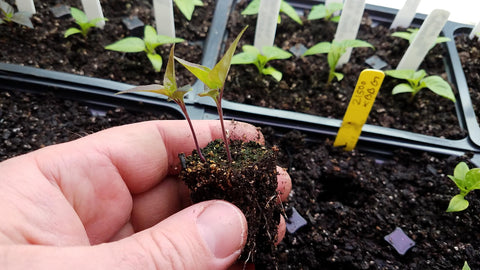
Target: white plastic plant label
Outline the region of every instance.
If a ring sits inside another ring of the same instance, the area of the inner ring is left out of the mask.
[[[264,46],[273,46],[274,42],[277,24],[280,8],[281,0],[261,0],[260,3],[258,15],[255,32],[254,46],[261,52]]]
[[[18,11],[25,12],[32,14],[36,13],[35,5],[33,0],[16,0],[16,4]]]
[[[101,5],[99,0],[82,0],[82,5],[85,13],[88,19],[91,20],[99,18],[104,18],[104,17]],[[97,27],[102,28],[104,27],[106,21],[102,20],[97,23]]]
[[[398,27],[408,28],[411,24],[413,20],[416,13],[416,11],[420,2],[420,0],[406,0],[406,1],[403,7],[399,11],[395,17],[390,27],[390,29],[395,29]]]
[[[470,39],[472,39],[476,36],[480,38],[480,22],[478,22],[474,28],[472,30],[469,36]]]
[[[156,30],[159,35],[163,35],[168,36],[174,38],[175,36],[174,14],[173,9],[173,0],[153,0],[154,13],[156,24]]]
[[[440,9],[436,9],[431,12],[427,17],[420,28],[417,34],[409,46],[406,52],[400,61],[396,69],[399,70],[405,69],[410,70],[417,70],[418,68],[430,49],[435,45],[436,40],[448,19],[450,13],[448,11]]]
[[[356,39],[361,22],[362,17],[364,12],[365,4],[365,0],[345,0],[342,12],[337,28],[335,35],[334,40],[339,41],[345,40]],[[337,68],[341,67],[341,66],[349,61],[352,49],[353,48],[348,48],[346,52],[342,56],[339,60],[337,64]]]

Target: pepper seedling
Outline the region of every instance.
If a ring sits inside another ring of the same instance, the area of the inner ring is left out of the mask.
[[[340,19],[340,15],[334,16],[335,12],[341,11],[343,8],[343,3],[332,2],[326,5],[322,4],[320,4],[313,6],[307,18],[308,20],[312,20],[323,19],[326,21],[338,22]]]
[[[194,10],[196,6],[203,6],[203,2],[200,0],[174,0],[175,4],[176,4],[180,11],[185,17],[188,21],[190,21],[192,17]]]
[[[280,8],[280,12],[281,12],[285,14],[297,23],[301,25],[303,25],[303,23],[299,16],[293,7],[285,1],[281,0]],[[240,13],[243,15],[251,15],[258,14],[260,6],[260,1],[262,0],[254,0],[250,2],[250,4]],[[281,21],[281,17],[279,14],[277,23],[278,22],[280,25]]]
[[[239,41],[248,26],[247,25],[240,33],[232,43],[220,61],[215,65],[213,69],[181,59],[177,57],[174,58],[196,77],[206,85],[203,93],[197,94],[202,97],[211,97],[215,102],[221,125],[223,138],[227,154],[228,159],[231,163],[232,159],[231,154],[224,125],[223,113],[221,103],[224,91],[225,81],[231,65],[231,61]]]
[[[67,29],[65,33],[64,34],[64,38],[66,38],[72,35],[77,34],[82,34],[83,37],[86,38],[88,33],[92,27],[96,27],[99,28],[101,27],[97,27],[97,23],[103,21],[108,21],[108,19],[106,18],[97,18],[90,20],[88,19],[86,14],[81,10],[71,6],[70,11],[71,15],[73,18],[75,22],[80,28],[70,27],[72,28]]]
[[[279,82],[282,78],[282,73],[271,66],[265,67],[268,62],[272,60],[285,59],[291,58],[292,54],[280,48],[273,46],[266,46],[262,47],[262,53],[255,47],[251,45],[242,45],[243,52],[233,56],[230,64],[254,64],[257,68],[260,74],[269,75],[273,76]]]
[[[389,70],[384,72],[387,75],[399,79],[407,80],[408,83],[401,83],[395,86],[392,91],[392,94],[411,93],[410,102],[412,101],[415,96],[421,89],[426,88],[430,89],[433,92],[438,95],[448,99],[454,102],[456,101],[455,96],[451,87],[447,82],[437,75],[427,77],[427,73],[423,70],[416,71],[412,70]]]
[[[416,36],[419,30],[418,28],[410,28],[405,32],[401,31],[392,33],[392,36],[402,38],[408,40],[410,45]],[[447,37],[445,37],[439,36],[441,37],[437,37],[437,38],[434,45],[432,47],[436,45],[437,44],[450,41],[451,39]]]
[[[330,69],[327,84],[330,84],[335,77],[339,81],[343,79],[344,75],[341,73],[335,71],[338,62],[342,55],[346,52],[348,48],[367,47],[374,49],[374,47],[369,43],[365,41],[359,40],[349,40],[335,41],[329,42],[321,42],[313,46],[306,51],[303,55],[304,56],[314,55],[324,53],[328,53],[327,58]]]
[[[155,93],[166,96],[169,101],[174,101],[181,109],[188,123],[192,133],[195,144],[198,154],[202,161],[205,161],[205,159],[201,152],[195,132],[184,101],[184,96],[192,90],[191,85],[187,85],[180,88],[177,87],[174,63],[175,63],[174,56],[174,51],[175,45],[172,45],[167,63],[166,70],[163,81],[163,85],[155,84],[139,86],[128,90],[117,93],[118,94],[122,94],[134,92],[150,92]]]
[[[163,35],[158,35],[155,29],[151,26],[147,25],[144,30],[144,37],[143,39],[136,37],[128,37],[118,41],[105,47],[105,49],[110,50],[122,52],[131,53],[145,52],[153,67],[156,72],[160,72],[163,62],[162,57],[158,54],[157,54],[155,50],[158,46],[166,44],[181,42],[185,40],[181,38],[174,38]]]
[[[475,168],[469,169],[468,165],[464,161],[457,164],[454,170],[454,175],[447,175],[456,185],[459,189],[460,193],[456,195],[450,200],[449,205],[446,212],[455,212],[464,210],[469,206],[469,202],[465,198],[466,195],[473,190],[480,189],[480,168]]]
[[[462,269],[463,270],[471,270],[471,269],[468,264],[467,261],[465,261],[463,266]]]
[[[29,28],[34,28],[34,27],[30,19],[30,14],[25,12],[20,11],[16,13],[14,9],[11,5],[4,1],[0,1],[0,24],[9,23],[16,23],[20,25],[23,25]]]

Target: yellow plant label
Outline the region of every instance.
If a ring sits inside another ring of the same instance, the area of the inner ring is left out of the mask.
[[[362,71],[357,82],[356,86],[348,107],[344,116],[343,121],[336,137],[334,144],[334,146],[339,147],[344,146],[345,151],[350,151],[354,149],[361,133],[363,125],[365,124],[374,102],[383,81],[385,75],[382,71],[370,69]]]

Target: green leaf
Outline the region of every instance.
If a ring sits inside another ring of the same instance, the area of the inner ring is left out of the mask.
[[[262,54],[267,57],[267,62],[271,60],[282,59],[287,59],[293,56],[292,55],[292,54],[280,48],[273,46],[264,46],[262,49]]]
[[[74,27],[67,29],[65,33],[64,34],[64,38],[66,38],[70,36],[75,34],[82,33],[80,29],[76,28],[72,28]]]
[[[371,44],[365,41],[361,40],[343,40],[338,42],[341,47],[346,48],[351,48],[364,47],[375,48]]]
[[[463,266],[462,269],[463,270],[471,270],[471,269],[468,264],[467,261],[465,261]]]
[[[467,173],[470,170],[468,166],[465,162],[462,162],[458,163],[454,170],[454,176],[452,176],[456,179],[459,179],[464,180]]]
[[[340,19],[341,16],[335,16],[333,17],[332,17],[331,21],[334,22],[338,23]]]
[[[209,74],[211,71],[211,69],[207,67],[187,61],[177,57],[174,58],[181,64],[208,87],[214,89],[218,89],[210,82],[209,78]]]
[[[85,13],[81,10],[74,7],[72,7],[70,8],[71,16],[72,16],[78,25],[88,23],[89,20],[88,19]]]
[[[259,10],[260,2],[260,0],[252,0],[248,5],[241,13],[243,15],[251,15],[258,14]]]
[[[283,74],[279,71],[272,67],[267,67],[262,70],[262,73],[265,75],[269,75],[271,76],[278,81],[281,81]]]
[[[203,2],[199,0],[174,0],[175,3],[183,15],[190,21],[192,17],[195,7],[196,6],[203,6]]]
[[[97,24],[100,22],[105,21],[105,22],[109,20],[107,18],[103,18],[99,17],[100,18],[95,18],[89,21],[89,24],[93,27],[97,27]]]
[[[183,42],[184,40],[183,38],[171,37],[164,35],[157,35],[157,43],[161,44],[159,45],[167,44]]]
[[[454,102],[456,101],[455,96],[451,87],[448,83],[439,76],[435,75],[436,76],[431,76],[427,77],[422,80],[426,87],[435,93]]]
[[[313,6],[307,18],[309,20],[313,20],[325,18],[327,15],[327,9],[324,4],[319,4],[314,6]]]
[[[214,84],[219,85],[218,89],[219,88],[223,87],[224,84],[228,73],[229,72],[231,60],[236,49],[238,43],[241,37],[246,30],[248,26],[247,25],[240,33],[232,43],[222,58],[215,66],[211,71],[210,75],[209,73],[209,78]]]
[[[391,77],[399,79],[406,79],[404,80],[410,79],[412,78],[415,72],[414,70],[409,70],[405,69],[403,70],[389,70],[385,71],[385,74]]]
[[[392,93],[393,95],[403,93],[410,93],[415,92],[415,88],[414,90],[409,84],[405,83],[402,83],[397,85],[393,88]]]
[[[237,64],[252,64],[258,61],[258,54],[252,54],[248,52],[242,52],[238,54],[237,54],[232,57],[231,63],[232,65]]]
[[[344,78],[344,74],[338,72],[334,72],[333,74],[338,81],[340,81]]]
[[[446,42],[451,41],[451,39],[447,37],[438,37],[436,40],[436,44]]]
[[[326,53],[330,52],[332,45],[330,42],[321,42],[317,44],[308,49],[303,55],[304,56],[313,55],[317,54]]]
[[[412,38],[412,33],[406,32],[395,32],[391,34],[393,37],[397,37],[402,38],[410,41],[408,42],[412,42],[411,41],[410,39]]]
[[[446,212],[456,212],[465,210],[469,206],[469,202],[468,201],[464,199],[464,195],[458,194],[454,196],[450,201],[447,209]]]
[[[155,54],[155,48],[160,45],[157,41],[158,37],[157,38],[157,33],[154,27],[150,26],[151,25],[146,25],[144,29],[144,36],[143,40],[145,45],[146,51],[153,54],[154,52]]]
[[[281,2],[280,11],[284,13],[289,17],[296,22],[301,25],[303,25],[303,23],[296,11],[291,5],[286,2],[282,0]]]
[[[332,14],[335,12],[339,11],[343,9],[343,3],[333,2],[332,2],[327,5],[327,11],[328,9],[329,13],[333,13]]]
[[[156,72],[160,72],[163,62],[162,57],[158,54],[147,53],[147,56],[151,63],[153,67]]]
[[[145,51],[145,43],[142,39],[135,37],[127,37],[105,47],[108,50],[110,50],[122,52],[132,53]]]
[[[25,12],[18,12],[14,14],[13,15],[10,20],[18,24],[23,25],[30,28],[34,28],[34,27],[30,19],[30,14]]]
[[[466,173],[465,180],[465,185],[467,190],[470,191],[477,189],[480,189],[480,168],[473,168]]]
[[[175,75],[175,66],[174,53],[175,45],[172,45],[167,63],[166,70],[164,76],[163,85],[164,83],[165,88],[172,90],[176,90],[177,89],[177,85]]]

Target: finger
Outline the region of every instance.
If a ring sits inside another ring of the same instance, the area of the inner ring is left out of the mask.
[[[292,187],[292,184],[291,179],[289,175],[285,169],[278,166],[277,165],[277,170],[278,174],[277,176],[278,184],[277,191],[279,195],[279,203],[283,202],[287,200]]]
[[[247,234],[247,226],[245,218],[239,209],[231,204],[221,201],[209,201],[194,205],[172,216],[154,227],[119,241],[92,247],[88,246],[57,247],[35,246],[0,246],[0,252],[5,255],[0,257],[0,266],[14,265],[19,269],[174,269],[225,269],[237,259],[245,243]]]

